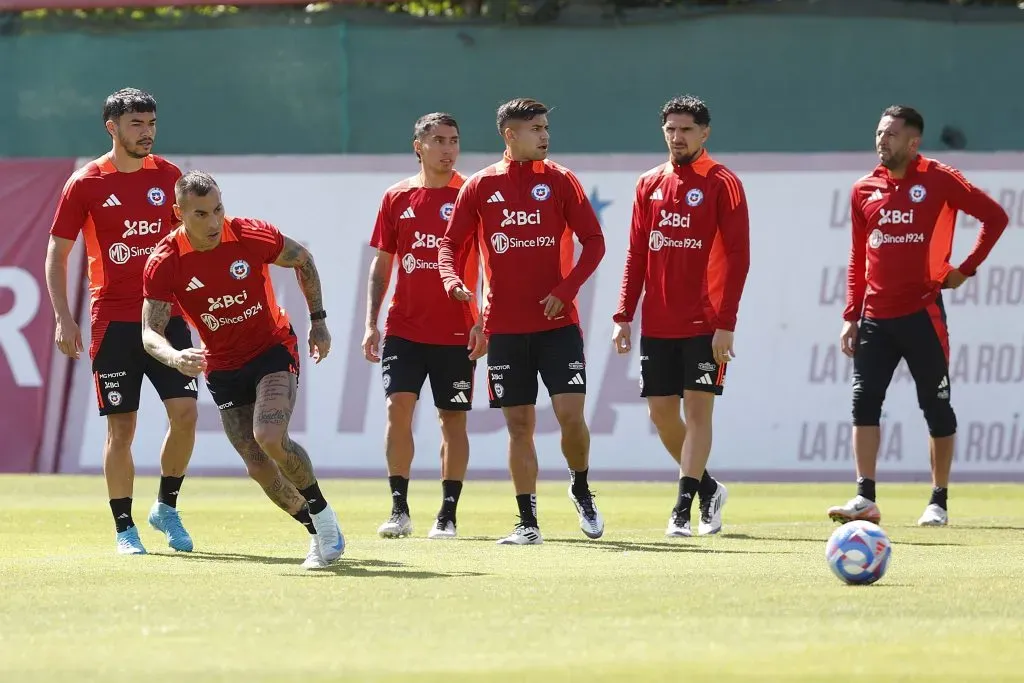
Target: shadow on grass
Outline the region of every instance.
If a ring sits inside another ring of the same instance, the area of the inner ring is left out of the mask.
[[[723,533],[720,537],[735,540],[744,540],[786,542],[819,543],[825,543],[829,540],[827,535],[820,538],[805,538],[785,536],[755,536],[739,533],[735,534],[731,533]],[[892,539],[893,545],[908,546],[935,547],[955,547],[965,545],[961,543],[945,542],[911,541]],[[958,527],[961,528],[970,528],[968,527]]]
[[[616,541],[604,540],[566,539],[553,538],[545,539],[544,543],[579,546],[610,552],[668,552],[718,554],[790,554],[789,551],[780,551],[728,549],[697,544],[700,540],[680,538],[677,542],[669,541]]]
[[[343,558],[325,568],[306,570],[298,576],[310,577],[343,576],[361,578],[374,578],[378,577],[416,579],[434,579],[464,577],[486,576],[486,573],[461,571],[443,572],[436,572],[419,569],[406,569],[409,565],[399,562],[371,559],[347,559]],[[176,553],[163,556],[183,559],[195,562],[235,562],[268,565],[282,565],[300,570],[304,557],[287,558],[236,553],[193,552],[191,553]]]

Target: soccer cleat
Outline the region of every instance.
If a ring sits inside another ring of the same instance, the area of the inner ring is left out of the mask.
[[[345,552],[345,540],[336,515],[332,508],[328,505],[320,512],[311,516],[314,528],[317,532],[316,539],[319,545],[319,551],[323,560],[329,563],[337,559]]]
[[[413,525],[410,517],[407,512],[392,512],[391,517],[377,529],[380,537],[385,538],[400,538],[404,536],[410,536],[413,532]]]
[[[428,538],[433,539],[451,539],[456,537],[456,527],[453,521],[444,519],[438,518],[435,523],[428,532]]]
[[[496,544],[503,545],[531,545],[542,544],[543,540],[539,528],[535,526],[529,527],[520,522],[516,526],[510,535],[497,541]]]
[[[315,535],[311,537],[309,550],[305,559],[301,566],[305,569],[318,569],[328,567],[329,563],[323,557],[320,551],[320,545],[317,536]]]
[[[140,539],[137,527],[133,526],[126,530],[117,533],[116,538],[117,550],[118,554],[127,555],[148,554]]]
[[[692,537],[691,523],[690,519],[684,516],[682,512],[677,510],[673,510],[668,523],[665,534],[668,537]]]
[[[583,532],[588,538],[595,539],[599,538],[603,535],[604,527],[604,521],[594,502],[594,496],[589,490],[578,498],[573,492],[570,485],[568,493],[570,499],[575,506],[578,514],[580,527]]]
[[[723,525],[722,518],[722,510],[728,498],[728,492],[725,486],[718,482],[716,492],[707,500],[700,500],[700,521],[698,527],[698,533],[701,535],[710,535],[719,533],[722,529]]]
[[[149,524],[156,530],[163,532],[166,536],[170,547],[176,551],[189,552],[193,550],[193,540],[183,526],[181,522],[179,513],[176,509],[157,501],[151,508],[148,519]]]
[[[842,506],[834,506],[828,509],[827,514],[834,522],[846,523],[851,521],[862,520],[878,524],[881,518],[880,511],[876,503],[858,494]]]
[[[920,526],[946,526],[948,523],[948,511],[936,504],[929,504],[920,518],[917,523]]]

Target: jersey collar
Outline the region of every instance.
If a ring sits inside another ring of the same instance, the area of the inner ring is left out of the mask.
[[[195,251],[188,238],[184,225],[181,225],[172,232],[173,238],[177,244],[179,255],[183,256],[194,251]],[[237,242],[239,238],[232,227],[232,218],[225,216],[222,229],[221,241],[219,245],[229,242]]]
[[[107,175],[119,172],[114,164],[111,153],[107,153],[95,161],[100,171],[101,175]],[[158,168],[155,160],[152,155],[147,155],[143,160],[142,170],[154,170]]]
[[[507,147],[499,164],[504,170],[508,170],[514,167],[519,168],[525,168],[528,164],[534,173],[542,174],[546,172],[546,166],[544,160],[534,161],[514,161]]]
[[[924,158],[921,154],[917,154],[912,161],[908,165],[906,175],[901,179],[893,178],[888,168],[881,164],[877,164],[874,175],[878,176],[891,181],[906,180],[914,175],[924,172],[928,166],[928,159]]]

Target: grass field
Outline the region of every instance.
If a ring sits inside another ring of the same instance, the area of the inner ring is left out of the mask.
[[[846,587],[824,565],[824,543],[834,527],[823,515],[827,506],[850,497],[850,485],[732,486],[721,537],[666,540],[663,533],[675,485],[593,483],[608,526],[604,539],[591,541],[582,536],[563,485],[544,485],[538,494],[544,546],[499,548],[493,542],[516,521],[509,483],[468,482],[460,506],[459,541],[429,541],[424,536],[440,499],[436,482],[415,482],[409,491],[417,537],[387,542],[374,534],[389,508],[386,482],[320,482],[341,517],[349,547],[341,563],[316,573],[300,569],[308,538],[302,528],[266,501],[254,483],[242,479],[187,479],[179,505],[197,552],[176,555],[150,527],[139,524],[150,556],[117,557],[101,478],[9,476],[0,478],[0,682],[44,681],[186,681],[428,681],[461,682],[758,680],[763,681],[827,681],[869,675],[872,681],[1024,681],[1024,486],[955,486],[951,491],[952,527],[924,530],[913,525],[928,498],[925,486],[879,485],[884,525],[894,544],[889,573],[874,587]],[[136,483],[136,522],[144,522],[156,481],[143,479]]]

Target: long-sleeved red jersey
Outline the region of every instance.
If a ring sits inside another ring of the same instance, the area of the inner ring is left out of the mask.
[[[958,268],[964,275],[973,276],[1009,223],[1009,216],[998,203],[968,181],[958,170],[932,159],[918,155],[910,164],[904,178],[894,179],[886,168],[880,165],[853,185],[851,196],[852,239],[847,276],[847,301],[843,316],[846,321],[857,321],[862,314],[874,318],[892,318],[910,314],[924,308],[935,299],[945,278],[953,268],[949,263],[957,212],[962,210],[982,223],[974,248]]]
[[[599,221],[581,184],[571,171],[550,161],[513,161],[506,151],[503,160],[472,175],[460,190],[445,234],[438,251],[439,272],[448,295],[462,283],[456,268],[457,257],[475,232],[482,247],[486,307],[483,314],[485,333],[528,333],[553,329],[580,322],[575,302],[578,291],[597,268],[605,252],[604,238]],[[555,320],[547,320],[541,301],[550,294],[562,301],[565,308]],[[573,232],[583,247],[574,267]]]
[[[632,322],[640,295],[644,293],[641,320],[641,335],[660,338],[682,338],[711,334],[717,329],[735,330],[739,305],[749,268],[749,215],[744,189],[738,178],[704,151],[693,163],[680,166],[667,162],[643,174],[637,182],[628,250],[618,308],[612,319],[617,322]]]

